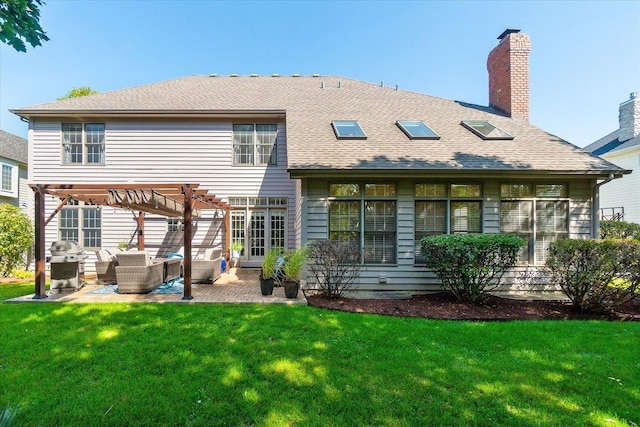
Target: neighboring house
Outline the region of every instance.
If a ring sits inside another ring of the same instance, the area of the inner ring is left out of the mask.
[[[23,211],[31,216],[32,210],[29,208],[33,197],[32,192],[29,188],[27,178],[28,154],[28,141],[16,135],[0,130],[0,203],[7,203],[21,208]]]
[[[638,169],[640,165],[640,99],[636,91],[630,94],[630,99],[622,103],[619,108],[619,129],[603,137],[583,149],[588,152],[599,156],[625,169],[633,169],[634,172],[603,187],[600,196],[600,203],[603,218],[623,219],[629,222],[640,223],[640,173]]]
[[[42,184],[196,182],[233,206],[226,228],[220,211],[207,213],[197,223],[193,248],[224,244],[232,239],[244,242],[241,266],[257,266],[269,247],[293,248],[318,239],[329,238],[352,241],[362,248],[361,290],[435,290],[439,286],[433,274],[426,270],[420,255],[420,238],[443,233],[515,233],[527,239],[520,266],[510,273],[514,283],[527,268],[543,265],[548,243],[561,237],[588,238],[598,234],[598,187],[607,177],[621,177],[626,171],[528,123],[529,105],[529,37],[511,29],[504,32],[488,60],[490,103],[489,108],[334,76],[193,76],[106,93],[11,110],[30,122],[30,182]],[[77,239],[86,247],[113,247],[136,231],[133,219],[126,211],[75,203],[65,207],[46,229],[47,243],[60,238]],[[161,254],[174,249],[181,239],[180,221],[148,215],[145,230],[145,246]],[[47,216],[57,203],[48,203]]]

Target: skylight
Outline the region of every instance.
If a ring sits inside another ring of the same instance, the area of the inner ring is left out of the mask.
[[[506,132],[493,125],[487,121],[483,120],[468,120],[466,121],[462,121],[461,124],[473,132],[477,135],[486,140],[510,140],[514,138],[513,136]]]
[[[334,120],[332,122],[332,126],[336,135],[337,139],[367,139],[366,135],[356,120]]]
[[[413,120],[415,121],[397,121],[396,123],[401,130],[411,139],[439,139],[440,137],[430,128],[422,121]]]

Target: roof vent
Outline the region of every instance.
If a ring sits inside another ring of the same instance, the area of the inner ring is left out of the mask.
[[[321,89],[324,89],[325,88],[325,84],[324,79],[321,83]]]
[[[380,87],[384,87],[384,81],[381,81],[380,86]]]
[[[318,77],[321,75],[317,74],[313,74],[312,77]]]
[[[238,77],[238,74],[234,74],[236,73],[229,75],[232,77]]]
[[[341,80],[339,80],[338,83],[338,88],[341,88],[342,87]]]
[[[252,74],[251,73],[251,77],[258,77],[258,74],[254,74],[256,73]]]
[[[296,73],[292,75],[294,76],[292,77],[300,77],[300,74]]]
[[[271,75],[273,76],[271,77],[278,77],[281,75],[277,73],[275,73]]]
[[[217,74],[210,74],[210,77],[217,77]]]
[[[399,90],[399,86],[397,83],[395,86],[395,91],[398,91]]]

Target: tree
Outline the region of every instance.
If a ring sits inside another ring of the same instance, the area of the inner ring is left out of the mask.
[[[61,97],[57,98],[58,101],[66,99],[83,97],[89,95],[98,94],[99,92],[91,89],[89,86],[82,86],[77,88],[73,88],[65,95]]]
[[[43,0],[0,0],[0,41],[11,46],[17,51],[22,52],[26,52],[25,42],[29,43],[32,47],[40,46],[42,41],[48,41],[49,39],[41,27],[39,23],[40,14],[39,7],[45,4]]]
[[[25,254],[31,246],[33,241],[33,229],[31,221],[27,215],[22,212],[17,207],[7,204],[0,204],[0,277],[7,277],[24,259]]]

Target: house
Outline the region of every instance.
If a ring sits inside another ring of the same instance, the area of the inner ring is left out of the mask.
[[[29,181],[33,184],[91,184],[196,183],[229,204],[230,209],[205,211],[193,224],[193,251],[240,240],[244,245],[240,265],[256,268],[269,247],[293,248],[320,238],[349,240],[361,246],[363,268],[358,289],[425,291],[439,289],[435,276],[425,269],[419,248],[422,236],[445,233],[516,233],[529,241],[509,277],[515,289],[524,272],[543,264],[548,243],[561,237],[588,238],[598,235],[598,191],[601,184],[629,172],[583,150],[529,123],[529,37],[517,30],[506,30],[487,60],[490,94],[488,107],[416,93],[338,76],[256,76],[193,76],[115,91],[11,110],[29,121],[31,158]],[[46,228],[45,240],[79,240],[85,248],[113,247],[123,240],[129,243],[137,229],[132,213],[91,203],[90,198],[68,201]],[[182,244],[182,219],[147,215],[144,229],[145,247],[161,256]],[[47,203],[47,216],[53,212],[58,201]]]
[[[601,216],[606,219],[622,219],[628,222],[640,223],[640,197],[638,191],[640,187],[640,173],[637,169],[640,165],[640,99],[637,92],[632,92],[628,100],[619,105],[619,129],[603,137],[584,148],[584,150],[626,169],[634,169],[633,173],[613,182],[602,189],[600,197]]]
[[[32,210],[30,208],[33,197],[28,185],[27,176],[28,154],[28,141],[16,135],[0,130],[0,203],[7,203],[20,208],[27,214],[31,214]]]

